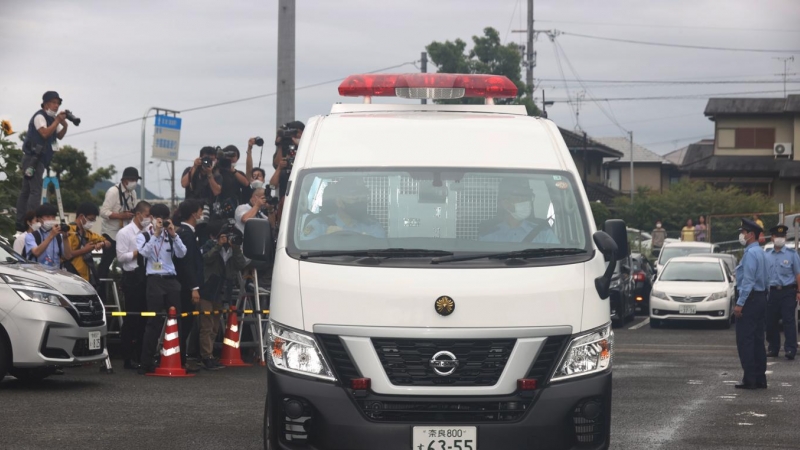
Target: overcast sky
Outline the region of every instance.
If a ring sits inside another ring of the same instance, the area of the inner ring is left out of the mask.
[[[143,116],[151,105],[181,110],[276,91],[277,1],[123,0],[0,0],[0,119],[10,119],[15,129],[23,132],[46,90],[58,90],[66,107],[83,119],[80,127],[71,126],[64,143],[80,148],[93,161],[96,144],[98,165],[139,166],[141,122],[75,136],[79,132]],[[661,154],[713,134],[713,124],[702,115],[706,99],[607,101],[601,99],[715,94],[772,91],[776,92],[738,96],[781,97],[783,63],[773,58],[791,54],[777,53],[717,51],[637,45],[564,35],[556,39],[564,52],[557,59],[554,46],[543,34],[534,46],[538,53],[536,98],[545,90],[548,100],[568,99],[558,64],[560,59],[572,99],[582,90],[569,64],[581,80],[689,80],[722,81],[769,80],[774,83],[677,85],[640,85],[585,82],[589,90],[580,106],[580,125],[591,136],[617,136],[624,132],[605,115],[613,116],[623,129],[634,131],[635,141]],[[524,42],[524,35],[508,31],[525,28],[525,0],[410,0],[399,2],[357,0],[297,0],[296,87],[300,87],[417,60],[428,43],[459,38],[468,42],[486,26],[497,28],[506,42]],[[800,0],[603,0],[535,0],[536,29],[551,29],[600,37],[691,45],[761,49],[800,49]],[[201,146],[235,144],[243,151],[250,136],[272,136],[275,129],[275,96],[183,114],[179,170],[190,164]],[[296,92],[297,120],[326,113],[338,98],[336,82]],[[575,128],[575,103],[559,102],[549,108],[550,118],[565,129]],[[149,164],[148,180],[168,178],[166,164]],[[147,184],[149,189],[168,197],[169,183]],[[148,161],[152,139],[152,119],[146,130]],[[393,72],[414,72],[419,69],[409,64]],[[799,54],[790,71],[800,72]],[[800,91],[800,83],[791,83],[788,90]],[[605,114],[591,98],[600,99]]]

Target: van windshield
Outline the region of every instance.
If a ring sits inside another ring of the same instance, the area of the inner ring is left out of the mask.
[[[435,250],[441,255],[479,255],[542,249],[541,255],[550,258],[568,254],[587,253],[591,251],[584,211],[576,196],[575,183],[571,175],[565,172],[521,172],[431,168],[415,168],[406,170],[362,169],[327,171],[305,171],[298,176],[294,198],[293,218],[288,222],[289,251],[307,255],[314,253],[321,256],[358,250],[382,251],[387,256],[386,250],[403,250],[405,256],[429,259]]]

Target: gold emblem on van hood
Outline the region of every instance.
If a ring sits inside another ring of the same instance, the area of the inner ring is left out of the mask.
[[[448,316],[454,311],[455,307],[455,302],[451,297],[447,296],[442,296],[437,298],[435,302],[435,309],[437,313],[443,316]]]

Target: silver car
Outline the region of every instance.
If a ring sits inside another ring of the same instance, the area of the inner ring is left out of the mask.
[[[0,243],[0,381],[8,373],[19,379],[33,381],[42,379],[54,373],[58,367],[101,361],[107,357],[106,340],[107,331],[104,306],[92,286],[81,278],[63,271],[49,269],[44,266],[27,262],[6,245]]]

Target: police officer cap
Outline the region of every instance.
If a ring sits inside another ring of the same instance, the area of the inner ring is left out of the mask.
[[[48,102],[49,101],[57,99],[61,104],[63,101],[60,97],[58,93],[54,91],[48,91],[43,94],[43,104]]]
[[[742,219],[741,224],[740,231],[744,231],[762,233],[763,229],[759,227],[757,223],[749,219]]]
[[[509,178],[505,178],[498,184],[498,195],[506,197],[510,196],[531,197],[532,195],[532,191],[527,179],[524,178],[510,177]]]
[[[331,184],[326,187],[326,193],[335,196],[357,197],[360,196],[368,196],[370,191],[360,178],[348,177]]]
[[[773,235],[774,236],[785,237],[787,233],[788,229],[788,227],[784,225],[778,225],[774,227],[773,227],[769,230],[772,236]]]

